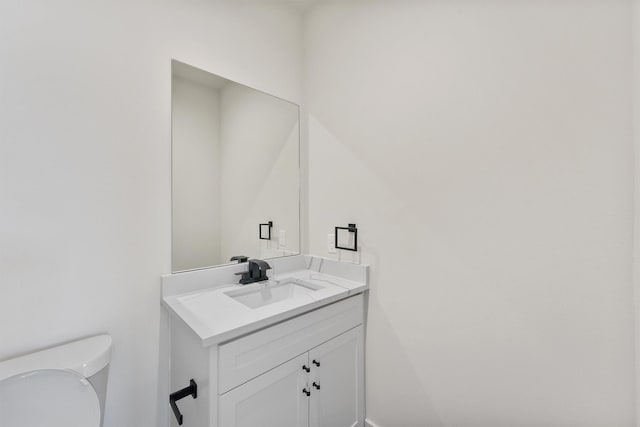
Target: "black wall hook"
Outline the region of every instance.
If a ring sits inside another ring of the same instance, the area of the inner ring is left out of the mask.
[[[179,425],[183,425],[183,416],[177,406],[176,401],[180,400],[190,395],[195,399],[197,398],[197,384],[192,378],[190,381],[190,386],[170,394],[170,405],[177,420]]]

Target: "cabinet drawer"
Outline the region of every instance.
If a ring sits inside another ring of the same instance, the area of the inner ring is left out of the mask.
[[[219,359],[218,393],[222,394],[235,387],[261,374],[358,325],[363,323],[363,296],[360,294],[283,322],[219,346]]]

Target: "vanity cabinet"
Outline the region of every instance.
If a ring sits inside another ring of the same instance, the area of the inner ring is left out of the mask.
[[[308,362],[308,355],[304,354],[297,357],[220,396],[219,400],[220,426],[251,427],[259,426],[268,427],[295,426],[308,426],[309,399],[303,391],[309,389],[308,376],[302,369]]]
[[[362,358],[362,326],[359,326],[297,357],[220,396],[220,425],[240,427],[277,427],[290,426],[310,427],[357,426],[362,424],[363,393],[360,387],[363,373]]]
[[[363,425],[364,415],[364,402],[363,327],[359,326],[313,349],[309,353],[311,368],[310,378],[311,392],[309,408],[309,427],[358,426]]]
[[[185,324],[172,320],[172,358],[171,363],[172,391],[180,388],[192,378],[198,383],[198,398],[179,402],[185,427],[351,427],[364,426],[364,370],[363,295],[359,294],[223,343],[205,347],[194,338],[191,345],[184,335],[190,331]],[[178,426],[175,417],[171,414],[172,426]]]

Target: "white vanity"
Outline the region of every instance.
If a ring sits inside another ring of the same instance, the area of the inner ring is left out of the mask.
[[[170,352],[171,424],[192,427],[348,427],[364,425],[364,332],[368,267],[298,254],[300,250],[300,108],[296,104],[177,60],[172,61],[172,273],[163,277],[162,302],[170,318]],[[339,228],[337,223],[333,233],[327,236],[335,251],[345,244],[358,251],[356,224]],[[262,281],[267,266],[254,258],[269,262],[268,280]],[[346,240],[339,243],[339,229]],[[249,270],[242,278],[236,274]],[[239,264],[223,264],[236,260]]]
[[[192,378],[197,385],[197,398],[188,397],[177,402],[185,427],[285,427],[310,426],[343,427],[364,425],[364,342],[365,292],[368,288],[368,267],[301,255],[270,260],[269,281],[239,286],[237,273],[246,269],[246,263],[163,276],[163,305],[171,315],[171,391],[188,387]],[[171,414],[172,426],[178,426],[176,417]]]

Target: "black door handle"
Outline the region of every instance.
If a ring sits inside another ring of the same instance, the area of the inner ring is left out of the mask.
[[[190,395],[195,399],[197,398],[197,384],[192,378],[190,381],[190,386],[170,394],[170,405],[177,420],[179,425],[182,425],[183,421],[183,416],[177,406],[176,401],[180,400]]]

